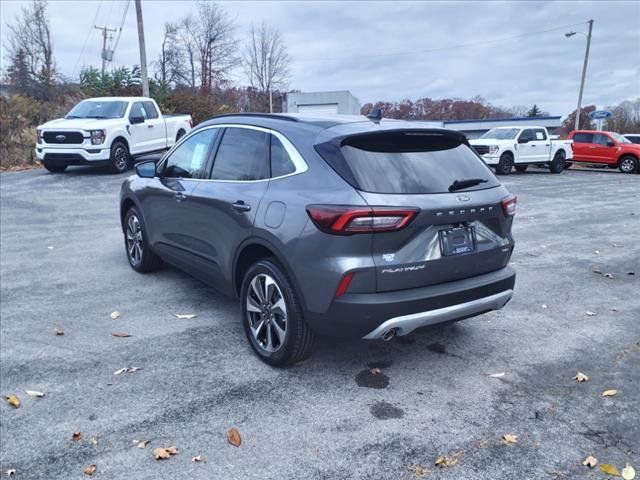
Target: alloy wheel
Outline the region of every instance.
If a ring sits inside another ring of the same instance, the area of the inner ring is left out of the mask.
[[[283,294],[275,279],[266,274],[257,274],[251,281],[247,292],[246,305],[249,326],[254,339],[259,346],[267,352],[272,353],[280,349],[284,343],[287,330],[287,309]]]
[[[620,165],[620,170],[625,173],[632,173],[635,167],[635,162],[632,158],[626,157],[621,160]]]
[[[126,235],[127,251],[130,262],[134,265],[140,264],[142,260],[143,250],[143,243],[142,232],[139,220],[135,214],[129,216],[127,224]]]
[[[124,147],[118,146],[116,149],[114,156],[115,158],[115,164],[116,168],[120,171],[126,170],[127,164],[127,153]]]

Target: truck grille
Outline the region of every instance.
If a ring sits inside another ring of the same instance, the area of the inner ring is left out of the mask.
[[[72,131],[46,131],[48,132],[43,132],[43,136],[45,143],[52,144],[82,144],[84,140],[84,136],[82,132]]]
[[[486,154],[489,153],[489,146],[481,145],[473,145],[473,148],[479,156],[480,154],[481,156]]]

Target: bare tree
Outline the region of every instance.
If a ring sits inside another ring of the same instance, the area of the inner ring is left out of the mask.
[[[243,63],[247,77],[251,86],[263,94],[278,89],[283,90],[288,86],[291,58],[288,53],[279,31],[263,23],[257,28],[252,26],[249,40],[245,47]]]
[[[163,40],[161,44],[161,50],[158,59],[155,63],[156,68],[155,77],[158,82],[164,86],[170,86],[184,83],[188,76],[187,69],[183,62],[183,58],[184,52],[181,44],[178,40],[179,25],[165,22]]]
[[[34,85],[42,87],[36,93],[46,98],[52,98],[52,88],[56,76],[50,27],[46,11],[47,5],[47,0],[33,0],[31,4],[22,8],[20,14],[16,16],[13,23],[6,24],[9,31],[9,53],[12,58],[22,57],[29,70],[29,75]]]
[[[194,30],[196,23],[193,14],[190,13],[189,15],[181,20],[179,29],[178,31],[180,44],[188,59],[189,77],[189,83],[190,87],[195,89],[196,85],[196,44]]]

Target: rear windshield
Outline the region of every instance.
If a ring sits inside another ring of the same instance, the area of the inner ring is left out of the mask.
[[[490,188],[500,185],[498,181],[481,159],[466,145],[456,138],[440,134],[428,134],[412,132],[395,133],[361,135],[344,139],[339,148],[325,144],[317,146],[317,150],[334,169],[347,181],[359,190],[375,193],[406,194],[449,193],[454,182],[463,182],[469,180],[482,180],[463,188],[455,188],[455,191],[466,191]]]

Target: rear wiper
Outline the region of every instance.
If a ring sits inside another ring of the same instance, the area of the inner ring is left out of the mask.
[[[449,187],[449,191],[451,192],[469,187],[488,182],[488,179],[474,178],[455,180]]]

